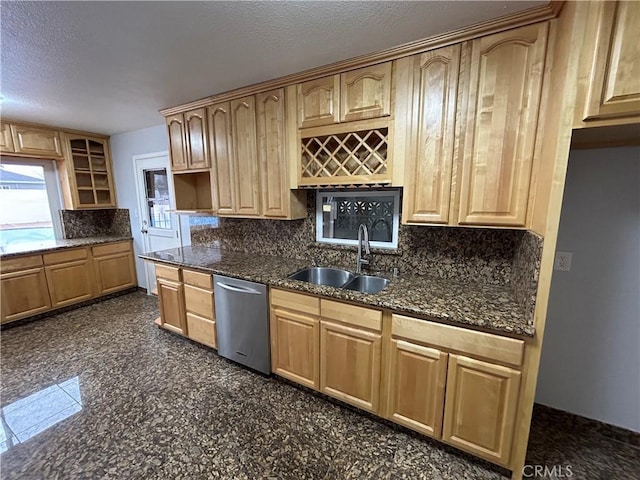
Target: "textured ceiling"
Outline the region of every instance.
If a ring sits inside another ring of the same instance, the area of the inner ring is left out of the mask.
[[[2,2],[0,11],[2,116],[9,118],[110,134],[161,124],[163,120],[157,110],[217,93],[394,46],[546,3],[542,1],[350,2]]]

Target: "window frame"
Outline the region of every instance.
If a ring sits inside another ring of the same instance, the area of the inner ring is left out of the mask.
[[[34,159],[10,157],[2,158],[2,164],[9,165],[22,165],[39,166],[43,168],[45,186],[55,239],[64,239],[60,215],[60,212],[63,208],[62,194],[60,186],[58,165],[55,160]]]
[[[371,248],[390,250],[397,250],[398,246],[399,229],[400,221],[400,189],[390,189],[388,190],[374,190],[370,191],[362,190],[318,190],[316,193],[316,217],[315,221],[316,237],[316,242],[326,244],[348,246],[358,246],[358,240],[345,239],[327,238],[322,236],[323,216],[322,206],[324,198],[332,196],[349,197],[386,197],[390,196],[394,197],[394,207],[392,229],[392,242],[369,241]]]

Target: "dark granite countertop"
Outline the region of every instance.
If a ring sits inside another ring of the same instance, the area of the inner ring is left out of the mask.
[[[91,237],[75,239],[64,239],[35,242],[3,247],[0,251],[0,259],[5,259],[17,256],[31,254],[38,254],[75,247],[95,245],[114,242],[131,240],[131,236],[99,236],[97,237]]]
[[[413,275],[401,275],[395,279],[383,273],[377,273],[390,279],[389,285],[382,291],[376,294],[369,294],[286,279],[290,274],[310,264],[305,260],[222,250],[203,246],[191,246],[141,254],[139,258],[198,269],[204,271],[289,289],[391,310],[446,323],[476,327],[501,333],[531,337],[535,335],[534,327],[526,319],[525,314],[508,287],[502,286],[455,282],[451,280]]]

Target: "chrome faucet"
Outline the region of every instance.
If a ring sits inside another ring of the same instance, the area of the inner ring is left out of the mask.
[[[368,231],[366,224],[360,224],[358,231],[358,246],[356,264],[356,274],[362,274],[362,265],[369,265],[369,260],[363,259],[362,256],[362,248],[364,244],[365,254],[368,255],[370,254],[370,249]]]

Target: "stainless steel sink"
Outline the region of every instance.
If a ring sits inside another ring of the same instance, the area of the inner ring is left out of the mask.
[[[290,279],[302,281],[320,285],[330,286],[340,288],[355,277],[353,274],[346,270],[323,267],[309,267],[296,272],[288,277]]]
[[[377,293],[384,289],[388,285],[389,281],[388,279],[382,277],[362,275],[361,276],[357,276],[344,285],[343,288],[366,293]]]

